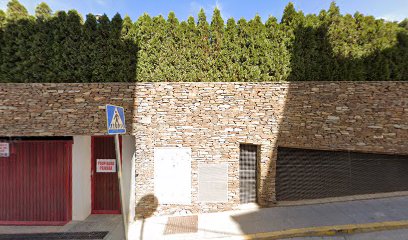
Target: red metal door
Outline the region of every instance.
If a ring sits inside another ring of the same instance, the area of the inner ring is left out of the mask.
[[[10,141],[10,157],[0,157],[0,224],[5,225],[63,225],[72,219],[72,206],[71,173],[72,141],[62,140],[35,140]]]
[[[120,214],[120,201],[117,172],[97,172],[97,159],[115,159],[116,157],[115,151],[114,136],[93,136],[92,139],[92,214]]]

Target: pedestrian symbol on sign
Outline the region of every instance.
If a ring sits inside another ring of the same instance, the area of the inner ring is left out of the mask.
[[[113,118],[110,124],[109,129],[114,130],[124,129],[124,127],[123,123],[121,119],[117,108],[115,108]]]
[[[124,110],[122,107],[111,105],[106,105],[107,122],[107,126],[108,134],[121,134],[126,133],[125,121]]]

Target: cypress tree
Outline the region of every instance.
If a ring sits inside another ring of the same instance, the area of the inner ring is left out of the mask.
[[[399,31],[398,34],[398,43],[394,48],[387,50],[390,52],[389,55],[390,57],[387,59],[391,59],[394,61],[390,68],[391,72],[391,79],[396,80],[403,80],[407,81],[408,71],[408,60],[407,62],[408,56],[408,31]]]
[[[96,17],[92,14],[87,14],[85,22],[82,28],[82,40],[80,44],[80,53],[79,58],[80,64],[79,68],[80,76],[80,82],[90,82],[94,80],[93,76],[96,58],[97,46],[96,47],[97,33],[97,22]]]
[[[109,62],[107,62],[109,65],[108,69],[111,70],[106,74],[108,74],[110,81],[127,81],[126,73],[127,69],[125,69],[126,64],[123,64],[123,60],[126,59],[128,54],[123,51],[125,47],[121,37],[123,24],[123,21],[119,13],[114,15],[111,21],[111,27],[110,34],[108,42],[108,45],[110,49],[109,54]]]
[[[225,65],[220,57],[221,51],[224,46],[223,45],[224,25],[224,21],[221,16],[220,10],[216,8],[214,10],[212,19],[210,27],[210,41],[211,45],[210,66],[210,70],[209,74],[210,78],[210,81],[222,81],[222,77],[221,72]]]
[[[69,68],[65,64],[65,53],[66,49],[64,48],[63,44],[67,35],[66,34],[66,23],[67,13],[64,11],[59,11],[55,13],[55,15],[50,22],[50,26],[52,30],[52,42],[51,47],[52,51],[50,65],[50,72],[48,73],[48,77],[50,80],[50,82],[55,82],[68,81],[67,73]]]
[[[52,30],[48,20],[51,18],[51,9],[44,3],[40,3],[36,8],[36,17],[37,17],[34,28],[34,31],[32,35],[31,48],[31,54],[29,60],[29,70],[27,70],[31,72],[31,77],[33,81],[39,82],[50,81],[48,74],[51,70],[49,64],[51,60],[52,44]]]
[[[35,10],[35,15],[37,18],[38,19],[45,20],[50,18],[52,14],[52,11],[50,7],[44,2],[43,2],[38,5],[37,6]]]
[[[181,21],[178,27],[179,38],[180,38],[178,46],[179,47],[178,54],[179,58],[178,63],[179,64],[178,69],[178,81],[182,81],[184,82],[191,81],[188,74],[189,74],[188,68],[192,67],[189,64],[188,59],[190,58],[188,49],[187,47],[189,44],[186,36],[188,35],[188,25],[186,21]]]
[[[305,49],[303,45],[302,39],[304,38],[305,30],[305,21],[303,13],[301,11],[297,12],[291,2],[285,7],[281,22],[284,33],[285,44],[287,49],[290,54],[290,74],[287,80],[296,81],[304,79],[305,73],[305,64],[303,56]]]
[[[147,36],[145,33],[146,26],[144,26],[147,22],[143,19],[146,19],[146,15],[147,15],[150,21],[151,21],[150,17],[146,14],[144,14],[138,18],[134,23],[133,28],[135,32],[135,36],[134,41],[137,47],[136,62],[137,63],[135,76],[136,82],[140,81],[141,82],[143,78],[141,75],[142,71],[141,65],[142,66],[146,65],[145,64],[143,60],[145,59],[144,56],[146,53],[145,48],[145,44],[142,44],[146,41]]]
[[[80,81],[81,77],[80,64],[80,54],[78,54],[78,49],[80,49],[80,44],[82,40],[82,18],[76,10],[69,10],[67,16],[65,26],[65,33],[67,36],[63,42],[63,48],[64,53],[66,59],[64,65],[70,70],[67,72],[65,81],[72,82],[76,82]]]
[[[97,21],[96,38],[95,43],[96,47],[95,56],[95,60],[93,63],[93,71],[92,82],[108,82],[113,81],[112,76],[113,69],[110,68],[113,67],[109,64],[111,51],[109,44],[110,33],[111,27],[111,23],[109,19],[105,13]]]
[[[16,0],[12,0],[7,5],[7,9],[6,18],[7,24],[4,28],[3,37],[3,44],[1,48],[2,59],[1,70],[4,81],[21,82],[30,81],[31,75],[28,69],[30,67],[31,43],[34,23],[32,18],[28,15],[27,9]]]
[[[181,40],[183,58],[185,63],[181,63],[184,65],[183,70],[185,73],[185,77],[179,80],[192,81],[198,81],[198,74],[201,70],[199,55],[199,50],[196,46],[198,40],[197,35],[197,28],[194,17],[189,16],[185,24],[180,24],[180,28],[182,33],[182,42]]]
[[[219,10],[215,9],[210,25],[208,23],[204,11],[200,10],[197,22],[190,16],[187,21],[179,23],[174,13],[169,14],[167,20],[160,16],[151,18],[147,15],[142,16],[133,24],[128,15],[123,19],[117,14],[111,20],[105,15],[98,20],[92,15],[88,15],[84,24],[76,11],[60,12],[53,16],[50,8],[44,2],[38,5],[34,17],[29,15],[26,9],[16,0],[9,1],[7,12],[0,11],[0,81],[22,82],[27,81],[41,82],[68,81],[142,81],[260,81],[293,80],[405,80],[408,75],[408,42],[407,19],[399,23],[386,21],[357,13],[353,15],[341,15],[338,6],[333,2],[328,10],[321,11],[318,16],[311,14],[305,16],[301,11],[297,12],[292,3],[287,4],[280,24],[271,16],[264,25],[258,15],[250,21],[229,19],[225,27]]]
[[[208,49],[210,38],[209,29],[209,25],[206,18],[206,13],[205,15],[204,9],[201,8],[198,15],[197,30],[201,44],[205,47],[207,47],[207,53],[209,49]]]
[[[121,50],[123,55],[122,62],[122,69],[124,76],[124,81],[131,82],[135,80],[136,74],[136,63],[137,47],[135,43],[136,33],[134,26],[130,17],[126,15],[123,20],[123,23],[121,33],[121,39],[123,46]]]
[[[259,15],[256,15],[253,19],[248,22],[248,26],[247,47],[249,60],[247,69],[248,73],[249,81],[270,81],[269,70],[272,67],[271,60],[268,56],[268,54],[271,50],[270,42],[266,41],[265,42],[267,33],[264,25]]]
[[[334,56],[331,44],[329,41],[329,29],[331,24],[337,24],[340,14],[339,10],[337,12],[333,9],[338,9],[337,7],[332,4],[330,8],[334,10],[329,13],[328,11],[322,10],[317,17],[318,19],[318,23],[315,29],[316,33],[315,32],[316,50],[318,55],[315,59],[316,64],[319,68],[318,80],[337,80],[341,79],[341,74],[339,71],[337,58]]]
[[[330,24],[327,31],[327,40],[330,45],[330,49],[332,53],[332,57],[337,59],[334,71],[332,71],[336,78],[335,80],[349,79],[350,74],[352,70],[353,65],[348,63],[345,59],[352,59],[351,51],[353,47],[356,43],[357,38],[355,30],[356,29],[355,22],[353,18],[350,14],[348,14],[341,17],[339,17],[337,21]]]
[[[135,37],[135,33],[133,28],[133,24],[131,18],[127,15],[125,15],[124,19],[123,17],[123,22],[121,31],[121,35],[123,39],[126,39],[131,40]]]
[[[297,14],[297,13],[295,9],[294,4],[291,2],[290,2],[285,6],[284,11],[282,16],[281,23],[282,23],[286,25],[290,25],[295,22]]]
[[[266,56],[270,59],[271,63],[270,67],[267,73],[271,81],[281,81],[286,80],[290,72],[290,55],[286,48],[285,41],[286,41],[284,31],[282,30],[282,26],[278,24],[277,19],[274,17],[270,16],[265,24],[266,34],[266,39],[270,45],[269,47],[269,51]]]
[[[404,20],[399,23],[399,26],[406,29],[407,31],[408,29],[408,18],[405,18]]]
[[[240,47],[239,47],[237,26],[235,21],[233,18],[229,18],[226,25],[225,32],[223,38],[223,42],[218,63],[222,81],[228,81],[235,82],[240,81],[240,77],[239,73],[240,69]]]
[[[219,52],[222,47],[222,42],[224,31],[224,21],[221,16],[220,10],[216,7],[214,10],[210,28],[211,35],[210,40],[213,51],[211,52]]]
[[[291,2],[285,7],[281,22],[281,23],[285,36],[284,36],[286,48],[290,54],[290,75],[288,76],[288,80],[295,81],[301,80],[304,76],[305,67],[304,62],[302,57],[304,49],[300,43],[304,33],[304,17],[302,12],[297,12],[294,6]]]
[[[3,28],[6,24],[6,13],[2,10],[0,8],[0,28]]]
[[[331,2],[330,6],[327,13],[328,13],[328,17],[333,21],[337,18],[340,17],[340,9],[336,4],[334,1],[332,2]]]
[[[241,18],[237,23],[238,48],[240,49],[239,53],[239,64],[238,75],[239,81],[251,81],[249,74],[248,76],[248,71],[250,64],[250,57],[248,48],[250,45],[248,27],[247,21],[243,18]]]
[[[153,18],[153,28],[152,28],[154,32],[153,36],[151,40],[151,46],[149,58],[151,65],[152,65],[151,74],[147,79],[151,79],[156,82],[163,81],[170,81],[165,76],[166,68],[163,57],[165,51],[162,47],[165,42],[166,37],[166,21],[163,16],[159,15],[159,16]]]
[[[148,15],[144,14],[137,20],[135,24],[136,34],[136,45],[138,46],[137,63],[138,67],[136,69],[136,81],[155,81],[151,76],[155,66],[153,60],[159,56],[154,56],[155,52],[153,51],[154,47],[152,44],[153,38],[154,33],[153,22],[152,18]]]
[[[27,9],[17,0],[10,0],[7,5],[7,15],[8,21],[17,21],[17,20],[29,18],[29,15]]]
[[[312,14],[305,15],[303,26],[301,28],[300,35],[298,39],[296,39],[296,44],[301,44],[303,52],[301,58],[302,64],[304,68],[302,71],[303,75],[302,75],[300,80],[306,80],[317,81],[321,79],[322,70],[320,58],[324,58],[325,53],[322,51],[321,47],[320,37],[321,35],[319,30],[321,26],[321,23],[316,15]]]
[[[163,28],[161,28],[164,34],[161,39],[162,44],[162,48],[160,51],[160,60],[159,64],[162,76],[163,81],[179,81],[180,61],[183,56],[180,56],[180,51],[179,42],[180,44],[179,22],[174,13],[175,12],[170,12],[168,16],[167,20],[164,24]]]
[[[70,10],[68,13],[61,11],[57,12],[51,23],[53,30],[53,39],[52,50],[51,71],[49,75],[50,81],[65,82],[76,82],[81,81],[82,77],[81,64],[81,56],[78,52],[81,46],[82,34],[82,20],[80,15],[74,10]]]
[[[111,27],[110,32],[111,38],[115,39],[120,39],[121,37],[123,24],[123,20],[120,14],[118,13],[117,12],[111,20]]]
[[[190,16],[187,21],[183,21],[179,24],[178,31],[180,37],[178,54],[179,58],[178,60],[179,64],[178,71],[178,81],[182,81],[187,82],[195,80],[195,76],[196,70],[194,69],[196,65],[194,54],[195,54],[194,47],[193,49],[194,43],[192,42],[194,39],[195,23],[194,18]]]
[[[198,15],[197,30],[197,38],[196,45],[198,53],[197,56],[198,60],[198,64],[197,73],[198,81],[211,81],[210,76],[209,78],[208,73],[211,69],[210,54],[210,38],[209,25],[206,18],[206,15],[203,9],[201,9]]]

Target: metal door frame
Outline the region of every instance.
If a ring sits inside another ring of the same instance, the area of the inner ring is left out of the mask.
[[[94,175],[96,172],[96,168],[94,158],[94,139],[97,138],[105,138],[114,137],[111,135],[103,135],[99,136],[91,136],[91,214],[121,214],[120,199],[119,197],[118,206],[118,210],[96,210],[94,209],[95,205],[95,180]],[[121,154],[121,158],[123,161],[122,152],[122,138],[123,137],[119,136],[120,148]]]
[[[260,178],[259,180],[260,173],[259,175],[260,165],[260,159],[261,149],[261,145],[252,143],[239,143],[239,152],[238,167],[240,172],[240,165],[241,157],[240,159],[241,151],[241,146],[244,145],[250,145],[256,147],[256,151],[255,176],[255,200],[254,202],[242,203],[240,197],[240,204],[249,204],[258,203],[259,193],[259,184]],[[239,185],[241,181],[239,175]]]

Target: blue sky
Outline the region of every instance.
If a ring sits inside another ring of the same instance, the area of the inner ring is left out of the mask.
[[[209,19],[213,10],[216,6],[220,9],[224,19],[231,17],[238,19],[242,17],[249,19],[253,18],[258,13],[265,22],[267,16],[272,15],[280,19],[285,5],[290,1],[288,0],[280,0],[264,1],[256,0],[251,1],[237,0],[196,0],[192,1],[174,0],[113,0],[20,0],[28,9],[32,14],[38,3],[44,1],[54,10],[63,10],[76,9],[84,16],[88,13],[100,14],[105,13],[111,17],[118,11],[123,17],[126,13],[134,20],[144,13],[148,13],[152,16],[156,16],[160,14],[167,16],[170,11],[174,11],[179,20],[184,20],[191,15],[196,17],[200,8],[204,8]],[[408,16],[408,0],[339,0],[335,2],[340,6],[341,13],[354,13],[358,11],[367,15],[373,15],[378,18],[382,18],[392,21],[400,21]],[[296,8],[301,10],[306,13],[317,13],[322,9],[326,9],[329,7],[331,0],[292,0]],[[5,10],[8,0],[0,0],[0,8]]]

